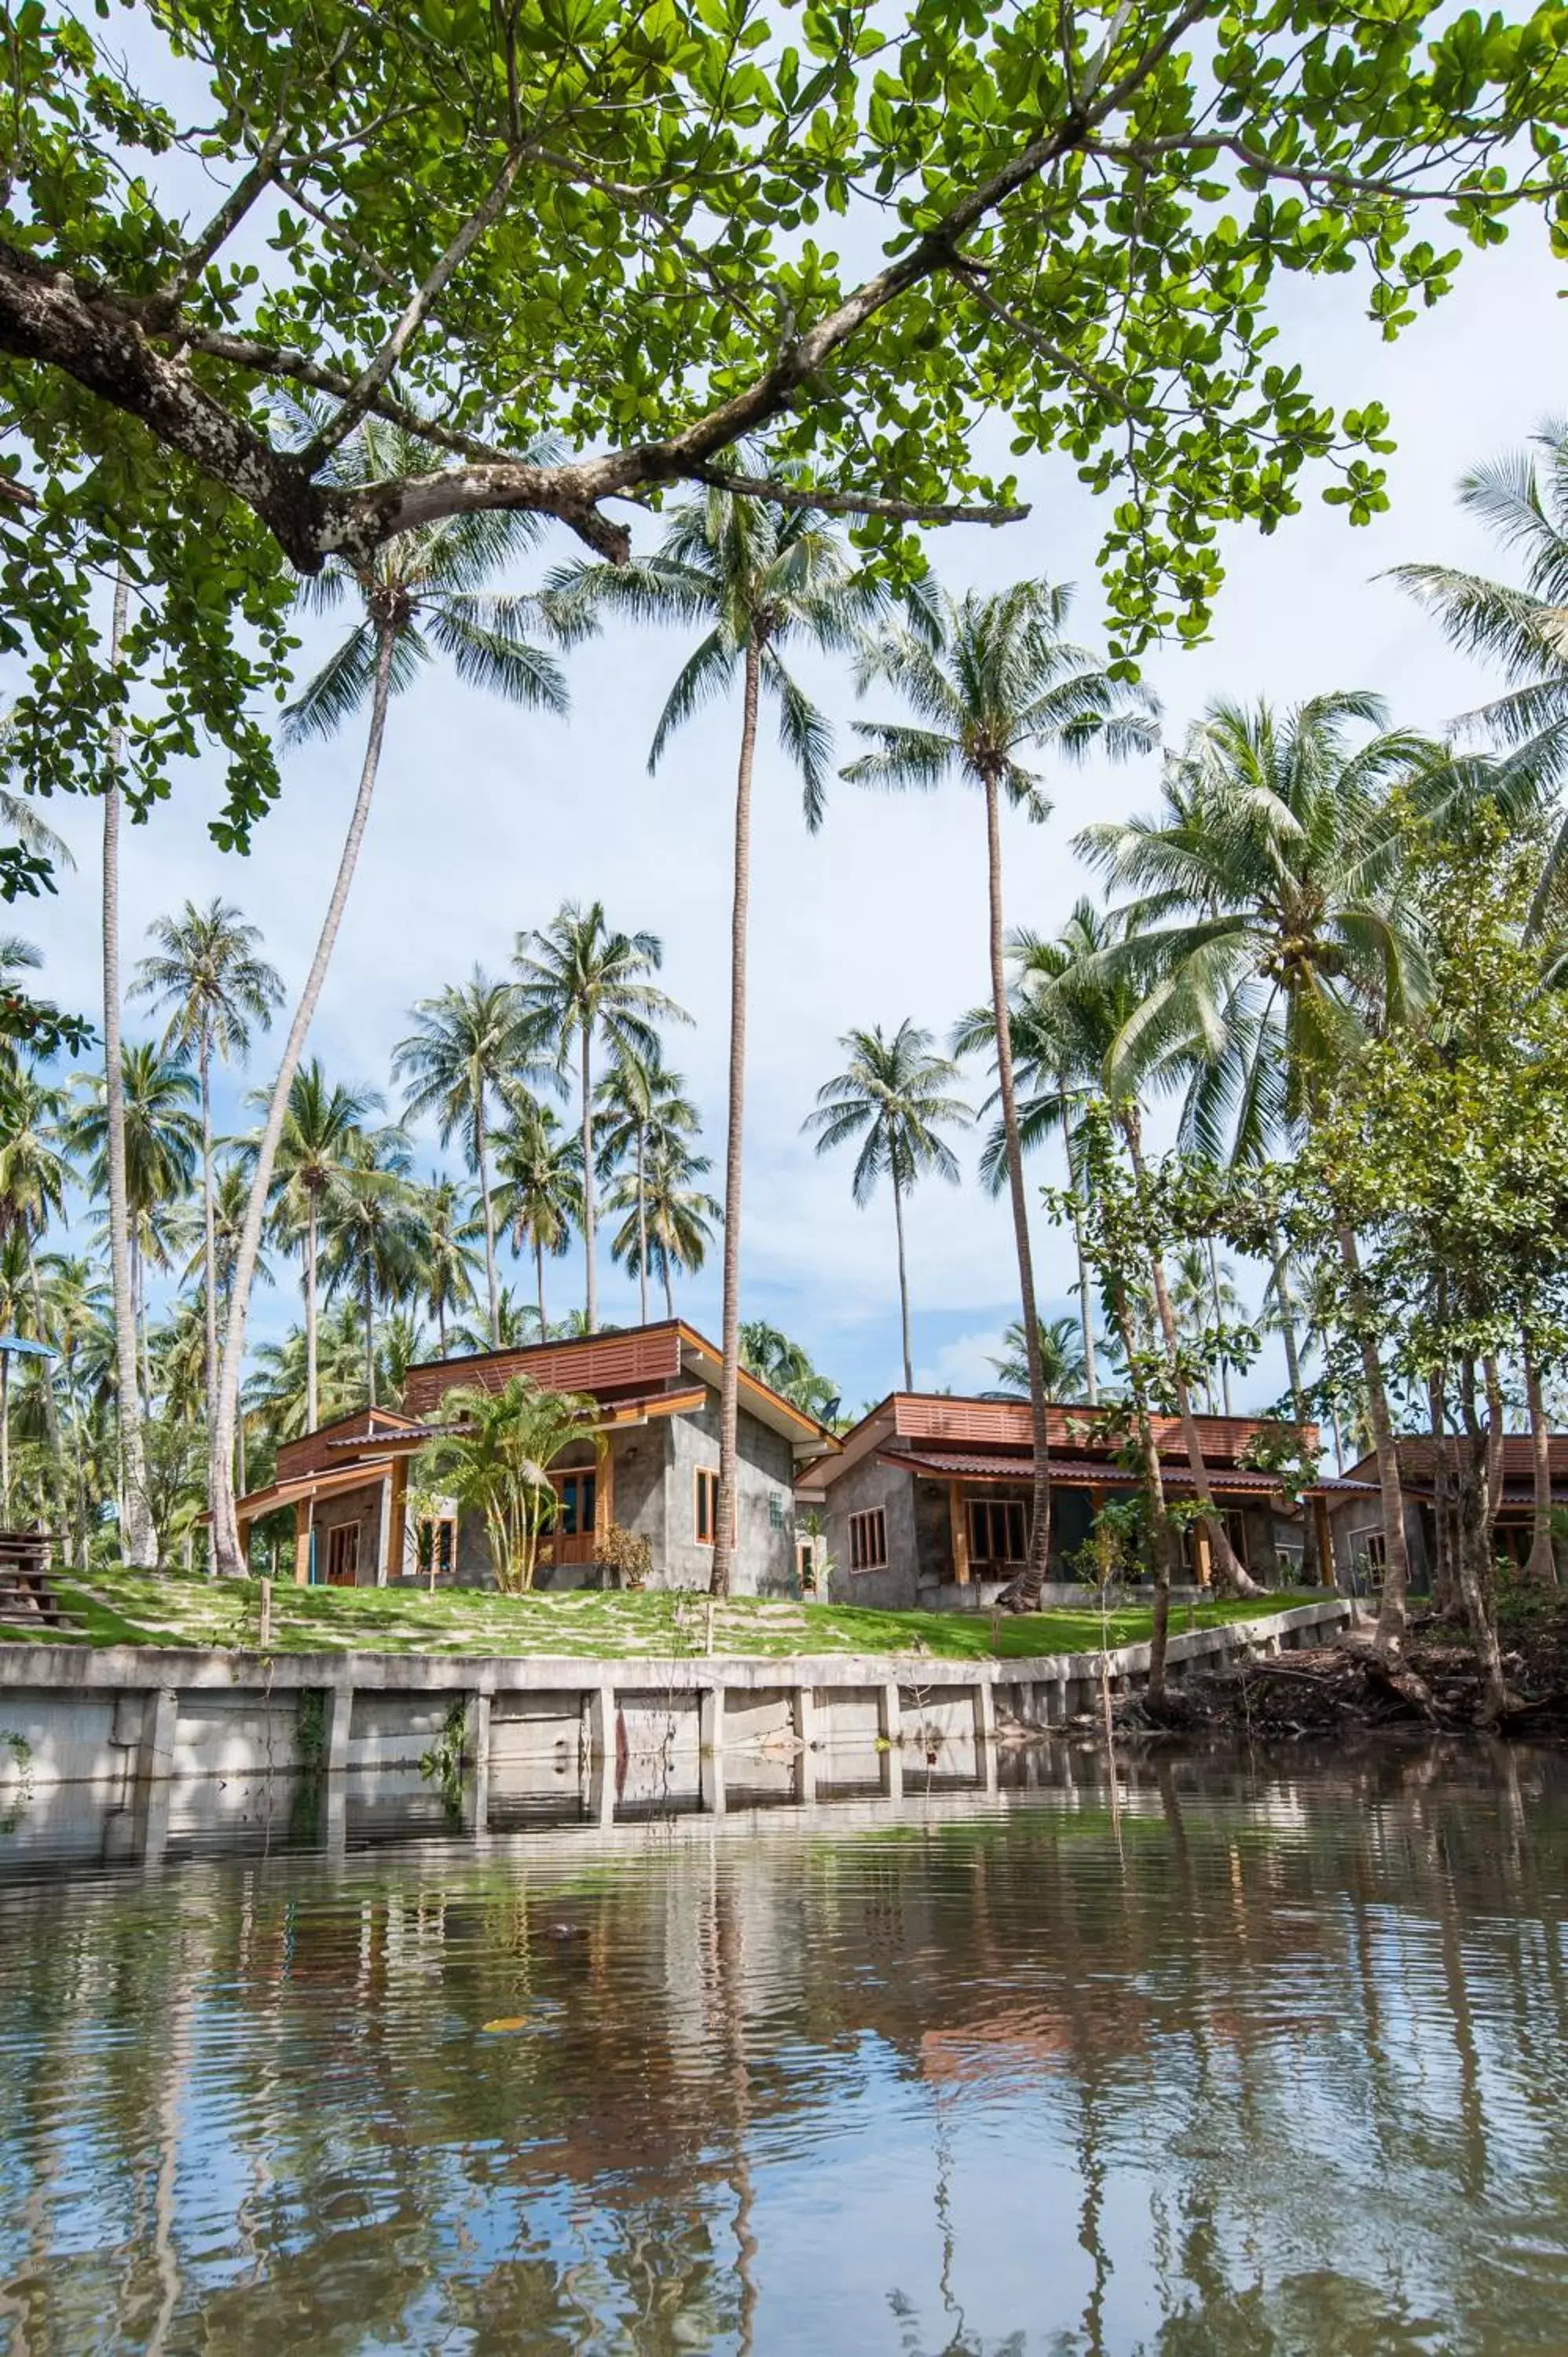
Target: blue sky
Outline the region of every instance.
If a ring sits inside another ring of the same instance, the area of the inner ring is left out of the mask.
[[[697,1018],[668,1050],[697,1098],[715,1162],[723,1141],[730,830],[737,713],[721,706],[688,728],[652,780],[645,754],[683,641],[618,626],[571,658],[574,713],[565,724],[516,715],[432,673],[395,707],[368,841],[310,1045],[335,1076],[381,1087],[413,1001],[479,966],[504,973],[518,930],[544,922],[564,899],[602,899],[612,923],[663,938],[665,985]],[[914,1018],[940,1035],[984,992],[984,837],[978,802],[956,786],[932,797],[883,798],[838,785],[820,834],[806,834],[797,783],[768,737],[759,758],[755,835],[744,1308],[799,1337],[854,1405],[883,1394],[898,1374],[891,1205],[854,1209],[847,1157],[819,1161],[800,1126],[848,1028]],[[1466,260],[1456,294],[1390,348],[1355,310],[1345,281],[1293,289],[1281,313],[1280,357],[1301,360],[1310,389],[1343,404],[1381,398],[1393,414],[1392,512],[1359,531],[1316,500],[1270,540],[1236,533],[1211,642],[1197,650],[1157,649],[1145,666],[1173,738],[1215,694],[1290,700],[1336,686],[1377,686],[1400,721],[1434,727],[1480,699],[1487,683],[1379,573],[1407,557],[1503,565],[1455,505],[1452,488],[1466,465],[1513,448],[1562,404],[1567,324],[1542,234],[1531,225],[1498,253]],[[284,798],[246,860],[219,852],[206,832],[221,791],[216,764],[193,764],[168,803],[124,837],[123,937],[128,970],[156,914],[221,893],[261,927],[293,994],[306,968],[353,792],[360,746],[352,735],[286,757]],[[1015,1304],[1006,1214],[968,1177],[961,1189],[928,1185],[908,1221],[918,1382],[981,1388]],[[954,588],[1039,574],[1079,584],[1078,630],[1093,640],[1099,608],[1093,561],[1103,516],[1064,464],[1026,467],[1032,518],[1005,531],[951,530],[932,539],[934,563]],[[1079,825],[1155,802],[1156,760],[1055,775],[1056,815],[1043,829],[1010,821],[1005,843],[1009,920],[1049,931],[1090,882],[1069,848]],[[52,813],[80,859],[53,902],[8,914],[46,952],[48,988],[65,1004],[94,1008],[98,994],[98,805],[85,802]],[[1041,1221],[1036,1244],[1047,1313],[1069,1308],[1069,1250]],[[848,751],[854,695],[843,669],[802,664]],[[277,1290],[258,1295],[252,1332],[264,1338],[298,1315],[285,1265]],[[712,1332],[717,1327],[717,1259],[679,1296],[683,1313]],[[601,1315],[629,1323],[637,1292],[605,1262]],[[1283,1375],[1272,1355],[1238,1387],[1242,1403],[1273,1397]],[[582,1298],[576,1254],[553,1270],[553,1310]],[[238,1123],[238,1089],[266,1071],[264,1046],[252,1074],[227,1083],[220,1119]],[[564,536],[542,546],[538,569],[568,552]]]

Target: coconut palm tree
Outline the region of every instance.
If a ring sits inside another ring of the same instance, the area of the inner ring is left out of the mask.
[[[84,1257],[42,1253],[36,1264],[43,1296],[42,1329],[59,1354],[71,1429],[74,1561],[84,1567],[88,1561],[88,1441],[82,1415],[81,1359],[95,1333],[102,1333],[111,1313],[111,1296],[98,1268]]]
[[[1106,953],[1107,966],[1143,982],[1138,1005],[1109,1051],[1112,1077],[1128,1086],[1181,1040],[1201,1050],[1183,1114],[1183,1138],[1203,1154],[1245,1164],[1308,1126],[1333,1077],[1376,1025],[1398,1020],[1425,989],[1421,942],[1401,896],[1401,836],[1389,795],[1395,782],[1420,793],[1443,788],[1446,759],[1441,748],[1409,732],[1389,730],[1382,700],[1366,692],[1337,692],[1283,711],[1215,703],[1167,765],[1163,806],[1153,817],[1091,826],[1078,838],[1079,852],[1135,897],[1124,911],[1125,942]],[[1361,1356],[1380,1470],[1387,1556],[1379,1634],[1387,1647],[1402,1640],[1409,1571],[1401,1477],[1388,1391],[1369,1320],[1362,1322]],[[1338,1222],[1336,1243],[1351,1298],[1360,1291],[1359,1244],[1348,1222]]]
[[[233,1507],[234,1441],[252,1277],[272,1201],[274,1168],[289,1114],[291,1093],[348,898],[377,781],[391,698],[409,686],[437,657],[450,661],[458,680],[531,709],[564,713],[568,698],[561,668],[528,635],[539,609],[531,597],[489,586],[533,542],[540,522],[520,511],[454,517],[403,533],[360,565],[334,558],[301,589],[302,601],[316,612],[333,612],[349,599],[358,603],[359,618],[284,718],[287,742],[331,736],[352,716],[368,713],[364,754],[348,831],[312,962],[291,1022],[254,1157],[251,1197],[238,1253],[225,1334],[209,1474],[214,1566],[223,1574],[242,1572]],[[426,446],[379,421],[367,419],[338,446],[331,463],[336,485],[360,488],[437,463]],[[302,431],[315,430],[306,413]]]
[[[496,1212],[501,1226],[510,1231],[514,1252],[532,1251],[535,1262],[540,1340],[547,1339],[550,1331],[545,1302],[544,1265],[546,1256],[563,1257],[583,1216],[581,1140],[565,1137],[553,1111],[521,1092],[510,1096],[509,1122],[495,1142],[499,1180]]]
[[[107,1191],[113,1142],[117,1135],[122,1153],[133,1343],[132,1392],[149,1389],[145,1347],[147,1267],[167,1265],[170,1215],[191,1190],[199,1166],[201,1134],[198,1112],[199,1084],[188,1070],[163,1056],[153,1043],[139,1043],[122,1049],[120,1086],[115,1094],[124,1116],[117,1133],[104,1074],[80,1075],[76,1083],[83,1101],[66,1126],[71,1149],[88,1159],[88,1185],[101,1198]],[[113,1205],[111,1194],[107,1221],[113,1249]]]
[[[428,1313],[436,1322],[439,1356],[446,1356],[447,1319],[467,1308],[475,1300],[475,1258],[470,1241],[472,1223],[466,1216],[456,1183],[433,1175],[430,1184],[419,1192],[418,1210],[422,1235],[417,1287]],[[499,1297],[492,1323],[499,1332]]]
[[[407,1140],[400,1130],[389,1128],[358,1137],[343,1170],[323,1204],[324,1275],[329,1294],[345,1293],[359,1300],[363,1321],[366,1401],[377,1405],[375,1308],[378,1303],[388,1308],[412,1295],[419,1282],[424,1238],[419,1217],[417,1191],[409,1184],[410,1154]]]
[[[986,824],[991,987],[999,1088],[1026,1343],[1033,1369],[1030,1390],[1035,1447],[1033,1518],[1027,1580],[1037,1587],[1048,1571],[1050,1501],[1047,1405],[1037,1356],[1038,1323],[1007,1011],[1001,825],[1003,802],[1039,823],[1050,810],[1041,778],[1019,759],[1025,750],[1050,748],[1075,760],[1097,746],[1114,758],[1146,748],[1155,741],[1151,705],[1138,692],[1113,679],[1091,653],[1064,639],[1071,592],[1036,580],[994,595],[932,597],[921,627],[888,628],[865,645],[858,671],[861,691],[882,682],[898,692],[916,716],[916,723],[855,723],[856,731],[875,748],[844,770],[845,778],[873,787],[931,790],[955,775],[980,789]]]
[[[550,586],[566,622],[605,607],[639,619],[698,629],[703,633],[677,677],[655,730],[648,767],[656,771],[674,734],[703,706],[740,686],[741,725],[735,804],[730,956],[731,1005],[725,1153],[718,1522],[710,1580],[714,1596],[728,1594],[732,1566],[738,1433],[739,1310],[752,789],[757,725],[764,694],[776,702],[782,748],[801,775],[806,821],[813,830],[822,822],[831,754],[829,726],[786,665],[786,651],[796,646],[842,651],[881,608],[885,597],[873,574],[854,565],[841,533],[817,511],[739,499],[716,488],[673,509],[660,546],[641,565],[575,566],[553,576]]]
[[[1213,1372],[1217,1366],[1220,1381],[1223,1413],[1231,1415],[1230,1360],[1213,1340],[1214,1330],[1235,1325],[1242,1318],[1245,1307],[1228,1264],[1220,1261],[1211,1238],[1208,1243],[1190,1243],[1172,1254],[1172,1302],[1186,1341],[1198,1349],[1207,1364],[1202,1384],[1207,1406],[1212,1414],[1215,1405]]]
[[[499,1306],[499,1349],[505,1351],[528,1348],[552,1339],[550,1331],[542,1326],[535,1305],[524,1301],[511,1286],[502,1284]],[[454,1354],[483,1354],[494,1347],[489,1341],[488,1325],[459,1325],[451,1335]],[[581,1312],[573,1314],[580,1321]]]
[[[629,1054],[620,1056],[601,1081],[596,1092],[599,1178],[606,1181],[628,1159],[634,1234],[631,1251],[622,1251],[619,1235],[612,1242],[612,1257],[636,1267],[639,1289],[639,1323],[649,1323],[648,1278],[650,1261],[646,1188],[649,1157],[671,1143],[683,1144],[697,1134],[700,1125],[697,1109],[683,1094],[682,1077],[665,1069],[657,1055],[650,1060]]]
[[[1086,1368],[1077,1320],[1068,1316],[1040,1321],[1037,1341],[1038,1354],[1050,1405],[1076,1402],[1084,1390]],[[1028,1354],[1021,1324],[1016,1320],[1006,1329],[1003,1338],[1003,1355],[990,1361],[997,1375],[996,1392],[1008,1397],[1027,1398],[1029,1394]]]
[[[1460,506],[1482,522],[1521,564],[1523,584],[1514,587],[1456,567],[1414,563],[1394,568],[1392,577],[1438,619],[1450,642],[1463,652],[1497,664],[1509,683],[1509,692],[1468,716],[1470,726],[1505,748],[1504,781],[1550,809],[1568,771],[1568,421],[1544,422],[1528,448],[1472,470],[1459,484]],[[1535,890],[1529,920],[1532,933],[1563,916],[1563,885],[1568,879],[1568,817],[1560,816]]]
[[[1109,944],[1114,928],[1090,899],[1079,899],[1058,937],[1047,941],[1026,928],[1009,933],[1005,953],[1011,974],[1008,1029],[1015,1071],[1020,1152],[1026,1155],[1054,1133],[1063,1141],[1076,1256],[1085,1399],[1093,1407],[1099,1399],[1099,1355],[1083,1232],[1083,1176],[1078,1130],[1084,1089],[1100,1087],[1099,1049],[1079,1037],[1079,1014],[1058,1004],[1054,987],[1060,979]],[[993,1008],[986,1004],[971,1010],[954,1028],[951,1044],[956,1057],[986,1052],[994,1061],[996,1029]],[[983,1183],[993,1196],[1008,1184],[1005,1127],[999,1115],[985,1141],[979,1167]],[[987,1111],[998,1102],[994,1091],[982,1109]]]
[[[153,1523],[137,1383],[137,1339],[127,1185],[119,925],[123,721],[118,712],[106,735],[102,770],[103,802],[101,922],[103,1019],[103,1189],[106,1193],[116,1357],[116,1429],[119,1461],[118,1502],[120,1547],[125,1565],[152,1569],[157,1561],[157,1535]],[[129,578],[123,565],[118,570],[113,603],[108,654],[110,669],[118,670],[128,615]]]
[[[319,1254],[323,1217],[336,1193],[349,1182],[367,1124],[383,1102],[375,1092],[328,1082],[318,1059],[295,1072],[274,1158],[269,1192],[272,1232],[282,1247],[300,1250],[305,1315],[305,1374],[306,1429],[315,1429],[318,1422],[318,1351]]]
[[[819,1372],[803,1347],[766,1320],[745,1321],[740,1331],[743,1366],[780,1395],[824,1423],[830,1423],[837,1413],[841,1394],[830,1379]]]
[[[527,1593],[533,1585],[540,1539],[556,1520],[557,1501],[548,1470],[569,1445],[591,1437],[597,1457],[603,1458],[604,1438],[585,1429],[596,1411],[592,1398],[543,1389],[517,1375],[498,1391],[462,1386],[446,1393],[442,1407],[449,1425],[416,1458],[414,1484],[451,1498],[460,1512],[476,1512],[483,1515],[498,1586],[503,1594]]]
[[[593,1049],[601,1040],[616,1060],[659,1061],[658,1021],[691,1022],[692,1017],[649,978],[662,964],[662,944],[651,932],[627,934],[609,928],[601,902],[585,907],[565,902],[545,929],[518,936],[515,958],[523,1008],[539,1041],[553,1040],[563,1075],[575,1043],[578,1069],[583,1237],[585,1261],[585,1319],[588,1333],[597,1328],[595,1178]]]
[[[259,929],[244,921],[238,909],[215,898],[205,909],[188,900],[178,918],[159,918],[149,930],[157,950],[139,963],[129,996],[146,1000],[168,1016],[161,1049],[166,1056],[196,1058],[200,1098],[203,1241],[203,1302],[207,1340],[203,1396],[209,1433],[215,1420],[218,1375],[218,1310],[216,1208],[211,1090],[213,1057],[242,1060],[249,1051],[252,1027],[265,1030],[285,996],[281,978],[259,953],[262,936]]]
[[[1054,944],[1025,943],[1026,980],[1008,1028],[1025,1040],[1026,1072],[1046,1074],[1046,1082],[1020,1103],[1018,1131],[1021,1150],[1059,1125],[1068,1145],[1074,1205],[1079,1200],[1078,1162],[1087,1197],[1092,1159],[1085,1135],[1100,1102],[1107,1105],[1138,1197],[1147,1200],[1149,1180],[1144,1144],[1146,1090],[1171,1088],[1188,1081],[1198,1060],[1190,1040],[1176,1029],[1135,1067],[1117,1063],[1116,1049],[1142,1003],[1143,977],[1115,955],[1123,941],[1123,920],[1114,913],[1087,921],[1080,908]],[[1181,1424],[1188,1469],[1220,1585],[1242,1595],[1258,1592],[1233,1548],[1214,1502],[1199,1431],[1191,1410],[1187,1373],[1163,1253],[1152,1248],[1147,1256],[1147,1299],[1137,1287],[1122,1287],[1112,1311],[1123,1357],[1130,1346],[1125,1325],[1140,1341],[1144,1310],[1153,1312]],[[1005,1132],[998,1126],[982,1160],[983,1174],[1004,1166]],[[979,1044],[983,1017],[973,1015],[959,1027],[958,1041]],[[1080,1298],[1087,1301],[1088,1285],[1079,1231]],[[995,1017],[992,1012],[983,1037],[995,1039]]]
[[[534,1025],[514,984],[490,981],[477,965],[469,981],[419,1002],[413,1009],[415,1030],[393,1049],[392,1080],[404,1082],[405,1110],[410,1117],[435,1116],[443,1146],[461,1130],[470,1168],[478,1177],[483,1223],[487,1285],[494,1348],[497,1340],[498,1279],[490,1163],[491,1113],[503,1115],[510,1089],[545,1078],[549,1067],[534,1053]]]
[[[39,1340],[51,1340],[40,1286],[36,1248],[51,1221],[64,1221],[66,1193],[77,1178],[67,1149],[69,1103],[64,1091],[43,1081],[36,1070],[15,1061],[0,1080],[0,1233],[19,1236],[26,1259],[33,1334]],[[64,1519],[69,1504],[53,1380],[46,1373],[40,1384],[46,1435],[56,1472],[59,1512]]]
[[[958,1066],[934,1053],[932,1035],[906,1017],[890,1039],[877,1027],[849,1031],[838,1043],[849,1058],[845,1070],[822,1085],[803,1127],[817,1134],[817,1153],[823,1154],[849,1142],[860,1144],[851,1187],[856,1206],[865,1207],[883,1176],[890,1181],[895,1215],[905,1390],[913,1390],[912,1350],[903,1204],[920,1177],[930,1172],[957,1185],[961,1169],[940,1130],[972,1122],[972,1108],[949,1091],[958,1077]]]
[[[15,839],[27,852],[53,866],[74,871],[76,862],[68,844],[39,817],[36,802],[27,796],[0,786],[0,832]],[[14,768],[16,725],[14,711],[0,712],[0,775],[5,775]]]
[[[674,1318],[673,1272],[694,1275],[703,1265],[715,1225],[723,1222],[723,1205],[696,1184],[712,1168],[709,1157],[693,1154],[677,1136],[671,1135],[654,1145],[646,1157],[639,1187],[633,1172],[625,1174],[607,1200],[610,1209],[629,1209],[630,1214],[612,1239],[612,1253],[624,1265],[643,1270],[645,1258],[662,1281],[667,1318]]]
[[[247,1416],[274,1442],[297,1437],[347,1413],[363,1401],[365,1383],[360,1309],[354,1302],[346,1300],[337,1313],[321,1318],[313,1375],[304,1329],[292,1328],[281,1342],[270,1341],[259,1346],[246,1392]],[[310,1383],[315,1383],[316,1408],[310,1406]]]

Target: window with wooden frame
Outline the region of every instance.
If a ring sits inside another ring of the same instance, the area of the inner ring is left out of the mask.
[[[717,1523],[720,1476],[715,1469],[697,1468],[694,1476],[694,1531],[697,1544],[706,1545],[714,1544]]]
[[[850,1567],[852,1572],[867,1572],[886,1567],[888,1563],[885,1509],[877,1508],[851,1514],[849,1518]]]
[[[328,1583],[334,1585],[357,1585],[360,1531],[359,1522],[332,1526],[328,1534]]]
[[[450,1577],[456,1566],[457,1524],[455,1517],[439,1516],[421,1519],[416,1531],[416,1563],[421,1575],[429,1578]]]
[[[973,1498],[967,1504],[971,1561],[999,1565],[1022,1564],[1026,1555],[1026,1507],[1020,1500]]]

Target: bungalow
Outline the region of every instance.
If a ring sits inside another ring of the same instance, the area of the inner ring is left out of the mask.
[[[1017,1574],[1026,1558],[1034,1454],[1030,1412],[1025,1402],[895,1393],[843,1436],[838,1450],[804,1468],[797,1487],[800,1503],[821,1512],[839,1599],[888,1608],[963,1604],[976,1588],[982,1600]],[[1290,1428],[1251,1418],[1201,1415],[1197,1420],[1213,1493],[1236,1554],[1256,1579],[1275,1586],[1300,1575],[1305,1511],[1288,1501],[1276,1476],[1243,1462],[1262,1437]],[[1069,1559],[1084,1545],[1102,1501],[1137,1493],[1141,1478],[1115,1458],[1088,1406],[1052,1406],[1048,1427],[1053,1498],[1050,1564],[1055,1580],[1084,1577]],[[1155,1419],[1165,1480],[1171,1497],[1191,1496],[1192,1481],[1177,1419]],[[1189,1539],[1189,1560],[1199,1584],[1208,1578],[1207,1541],[1198,1532]],[[1319,1541],[1326,1543],[1326,1522],[1319,1512]]]
[[[429,1576],[467,1587],[495,1584],[481,1518],[444,1509],[417,1525],[408,1508],[409,1465],[441,1425],[443,1403],[456,1386],[499,1390],[514,1376],[593,1398],[598,1414],[548,1472],[559,1502],[553,1528],[542,1544],[537,1585],[556,1589],[599,1583],[599,1544],[613,1523],[650,1541],[653,1586],[705,1588],[710,1577],[718,1489],[720,1351],[681,1320],[578,1340],[448,1359],[411,1369],[400,1409],[361,1408],[280,1447],[274,1482],[237,1501],[242,1548],[256,1518],[293,1507],[296,1581],[335,1585],[384,1585]],[[793,1512],[794,1482],[803,1467],[837,1446],[827,1429],[760,1382],[743,1372],[738,1432],[739,1469],[734,1585],[736,1593],[790,1593],[799,1577]]]
[[[1330,1507],[1337,1559],[1343,1576],[1357,1591],[1378,1588],[1381,1580],[1385,1542],[1379,1469],[1375,1455],[1369,1455],[1350,1467],[1336,1486]],[[1436,1558],[1436,1515],[1433,1443],[1429,1436],[1400,1438],[1397,1447],[1404,1499],[1404,1522],[1412,1582],[1418,1590],[1430,1588]],[[1497,1555],[1521,1566],[1530,1555],[1534,1528],[1533,1444],[1530,1435],[1506,1435],[1503,1443],[1503,1489],[1493,1532]],[[1568,1435],[1552,1436],[1549,1443],[1553,1505],[1568,1510]],[[1553,1543],[1560,1579],[1568,1579],[1568,1548],[1559,1537]]]

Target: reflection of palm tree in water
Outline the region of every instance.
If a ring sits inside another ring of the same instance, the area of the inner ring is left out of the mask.
[[[736,2201],[736,2275],[739,2286],[738,2357],[749,2357],[754,2346],[757,2290],[754,2269],[758,2245],[753,2224],[754,2188],[749,2160],[750,2091],[745,2021],[745,1939],[733,1867],[720,1872],[715,1854],[713,1895],[716,1980],[729,2104],[732,2151],[731,2183]]]

